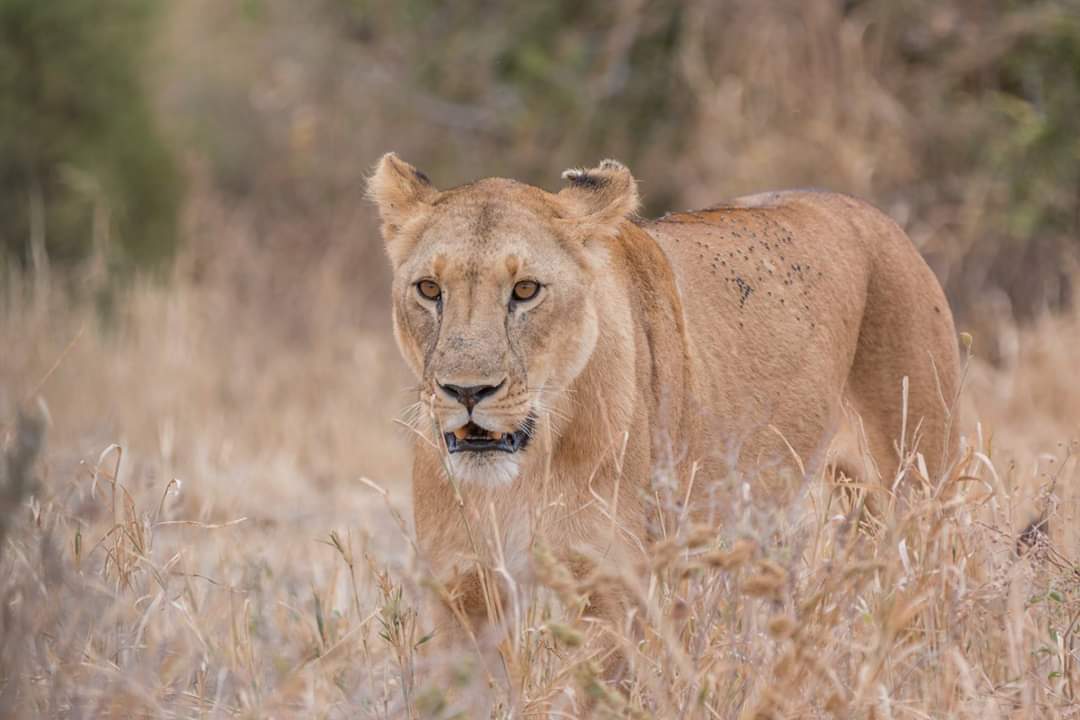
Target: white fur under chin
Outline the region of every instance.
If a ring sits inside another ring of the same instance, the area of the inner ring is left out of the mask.
[[[449,455],[450,469],[455,479],[462,483],[473,483],[487,487],[501,487],[509,485],[517,478],[519,470],[519,459],[513,454],[501,452],[476,453],[472,452],[462,452]]]

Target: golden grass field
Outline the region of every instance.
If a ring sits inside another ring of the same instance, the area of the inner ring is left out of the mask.
[[[1027,94],[1057,55],[1006,83],[1003,69],[1040,56],[1027,46],[1076,20],[1071,2],[782,2],[594,3],[528,44],[545,3],[519,17],[490,3],[325,2],[192,0],[168,4],[146,68],[152,99],[188,179],[178,257],[163,277],[114,282],[100,253],[78,267],[0,271],[0,718],[894,718],[1080,718],[1080,308],[1067,308],[1080,224],[1067,136]],[[431,651],[425,562],[412,551],[409,432],[395,419],[416,397],[392,339],[387,301],[390,273],[362,187],[371,162],[390,149],[419,165],[442,187],[493,173],[556,185],[560,170],[613,156],[630,164],[650,207],[693,207],[772,187],[823,186],[871,199],[900,222],[940,276],[972,341],[957,415],[965,449],[946,476],[912,483],[908,505],[886,502],[876,519],[856,513],[860,499],[828,477],[811,477],[796,502],[778,508],[750,489],[723,527],[668,526],[643,571],[620,567],[578,584],[538,546],[539,586],[518,589],[497,663]],[[626,583],[642,636],[580,615],[592,583]],[[627,692],[614,692],[597,679],[604,636],[614,636],[631,664]],[[108,250],[108,207],[95,205],[92,246]],[[1065,137],[1042,156],[1031,154],[1040,136]],[[678,38],[659,72],[649,54]],[[648,134],[634,130],[636,114],[654,114]],[[650,81],[654,94],[635,104],[633,89]],[[526,79],[506,78],[506,56]]]
[[[578,585],[539,548],[540,588],[524,590],[498,665],[425,653],[424,562],[411,551],[408,436],[393,418],[413,400],[387,326],[356,321],[357,292],[331,252],[276,295],[252,295],[238,278],[260,275],[267,261],[241,236],[207,262],[193,242],[164,282],[138,281],[117,296],[109,316],[66,302],[63,287],[44,276],[7,276],[0,315],[0,432],[12,471],[21,446],[14,408],[45,419],[45,445],[22,499],[5,495],[1,573],[0,715],[7,717],[405,717],[918,718],[1067,718],[1080,716],[1080,495],[1077,467],[1080,403],[1076,356],[1080,348],[1080,313],[1046,317],[1025,328],[998,328],[1010,349],[997,367],[982,361],[975,336],[960,412],[966,450],[947,477],[928,479],[906,511],[892,505],[875,524],[857,529],[849,497],[827,478],[812,477],[798,503],[780,509],[749,497],[722,528],[668,527],[643,578],[622,567],[592,582],[627,582],[646,633],[639,641],[579,614],[588,586]],[[629,693],[611,692],[596,680],[600,633],[622,636],[633,670]],[[1049,522],[1045,533],[1021,532],[1040,516]],[[940,499],[953,486],[963,491],[951,502]]]

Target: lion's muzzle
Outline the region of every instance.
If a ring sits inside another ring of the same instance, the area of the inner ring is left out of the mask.
[[[501,452],[514,453],[524,449],[527,445],[535,428],[535,415],[530,414],[519,429],[510,433],[490,431],[471,421],[464,426],[452,432],[443,433],[448,451],[452,454],[462,452]]]

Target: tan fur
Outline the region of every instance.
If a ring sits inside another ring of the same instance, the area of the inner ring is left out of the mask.
[[[421,382],[413,488],[417,538],[437,574],[457,589],[467,614],[484,616],[474,561],[504,566],[503,600],[530,576],[530,551],[539,541],[571,558],[647,560],[647,540],[665,531],[662,514],[678,513],[686,496],[696,517],[725,523],[734,497],[749,492],[760,503],[796,488],[826,460],[832,438],[846,428],[832,449],[847,474],[892,483],[898,469],[903,377],[909,379],[906,447],[917,430],[931,477],[943,471],[943,458],[956,448],[944,405],[956,394],[959,360],[952,318],[939,283],[900,228],[874,207],[844,195],[799,191],[763,194],[700,211],[671,214],[653,222],[636,220],[637,186],[626,167],[608,160],[593,170],[567,171],[568,187],[556,194],[510,180],[488,179],[442,192],[393,154],[383,157],[371,181],[394,271],[394,327],[401,351]],[[476,407],[485,427],[510,433],[533,411],[540,419],[534,439],[509,470],[468,464],[451,483],[442,435],[469,419],[463,407],[439,391],[434,383],[496,384],[504,379],[500,392]],[[523,311],[507,306],[512,286],[521,277],[546,283],[541,301]],[[417,299],[414,283],[422,276],[436,279],[446,293],[440,310]],[[615,614],[618,602],[593,599]]]

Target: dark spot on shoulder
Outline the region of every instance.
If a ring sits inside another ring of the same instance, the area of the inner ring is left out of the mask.
[[[740,308],[744,307],[747,300],[753,291],[753,287],[742,278],[738,276],[734,279],[740,295],[740,300],[739,304]]]

